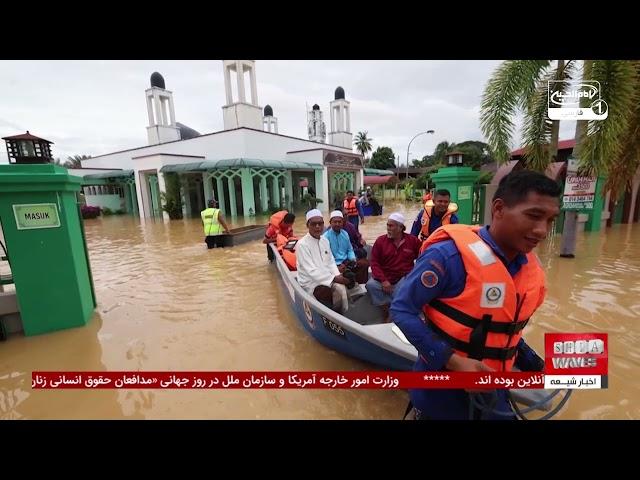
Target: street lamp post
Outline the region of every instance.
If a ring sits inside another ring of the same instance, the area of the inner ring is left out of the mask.
[[[408,165],[409,159],[409,151],[411,143],[418,137],[424,134],[434,134],[434,130],[427,130],[427,131],[416,134],[411,140],[407,148],[406,169],[406,180],[408,179],[408,175],[409,163]]]

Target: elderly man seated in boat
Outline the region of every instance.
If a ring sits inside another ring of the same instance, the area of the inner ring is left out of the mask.
[[[349,234],[345,231],[344,226],[345,222],[343,213],[338,209],[330,213],[330,226],[323,235],[329,240],[331,250],[339,270],[341,274],[349,276],[351,273],[355,277],[355,281],[359,284],[365,284],[368,279],[368,273],[369,261],[365,258],[357,258],[352,245]]]
[[[391,213],[387,221],[387,234],[381,236],[376,239],[371,252],[371,262],[372,278],[366,283],[366,288],[370,295],[373,304],[381,308],[387,322],[389,319],[389,310],[391,302],[403,279],[413,268],[414,262],[419,255],[421,244],[417,237],[406,234],[405,219],[402,213]]]
[[[308,233],[299,240],[296,245],[297,279],[300,286],[313,295],[318,300],[326,306],[340,313],[346,312],[348,308],[347,286],[352,287],[355,283],[354,279],[349,279],[340,273],[327,238],[322,235],[324,230],[324,221],[321,211],[314,209],[306,213]]]

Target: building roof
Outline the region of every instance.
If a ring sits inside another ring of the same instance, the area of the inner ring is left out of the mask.
[[[268,116],[273,117],[273,110],[271,106],[270,105],[266,105],[264,108],[264,113],[263,111],[264,116]]]
[[[364,177],[363,182],[365,185],[378,184],[384,184],[388,182],[388,181],[394,177],[390,176],[378,176],[368,175]]]
[[[338,86],[335,91],[335,96],[334,94],[335,100],[344,99],[345,99],[345,93],[344,89],[340,86]]]
[[[364,175],[367,176],[391,176],[395,175],[394,171],[369,168],[364,168]]]
[[[570,139],[568,140],[562,140],[558,142],[558,150],[573,149],[575,146],[575,139]],[[521,156],[525,153],[525,148],[523,147],[518,149],[511,152],[511,157],[517,156]]]
[[[33,135],[28,132],[30,131],[26,131],[26,133],[12,136],[4,137],[1,139],[6,140],[29,140],[42,141],[46,142],[50,144],[53,144],[53,142],[47,140]]]
[[[178,127],[180,133],[181,139],[182,140],[184,140],[197,137],[201,135],[200,133],[190,127],[179,122],[176,122],[176,126]]]
[[[329,150],[334,149],[338,152],[343,154],[354,153],[352,152],[346,152],[337,149],[349,150],[348,148],[330,144],[326,144],[316,141],[303,138],[290,136],[277,133],[260,130],[247,127],[239,127],[234,129],[224,130],[199,135],[201,137],[210,136],[223,134],[234,131],[243,130],[258,132],[265,135],[273,135],[288,138],[319,145],[323,149]],[[111,155],[155,147],[159,145],[144,145],[144,146],[127,149],[94,156],[86,160],[94,160],[94,159]],[[161,144],[163,147],[172,143],[191,140],[191,138],[187,139],[174,140],[169,142],[165,142]],[[307,150],[298,150],[302,152]]]

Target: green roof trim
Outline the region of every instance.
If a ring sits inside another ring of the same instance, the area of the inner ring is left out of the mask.
[[[286,162],[275,160],[267,160],[240,158],[232,158],[234,159],[206,160],[201,162],[180,164],[165,165],[159,170],[164,173],[175,172],[194,172],[218,169],[260,168],[287,169],[291,170],[295,169],[306,170],[321,170],[324,168],[322,164],[318,164],[303,162]]]

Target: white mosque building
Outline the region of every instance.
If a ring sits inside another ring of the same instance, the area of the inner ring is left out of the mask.
[[[353,152],[349,102],[342,87],[338,87],[330,104],[330,130],[328,137],[320,108],[316,103],[308,113],[308,140],[280,134],[273,108],[269,104],[262,108],[259,104],[255,60],[226,60],[222,62],[227,105],[222,106],[224,130],[203,135],[177,121],[172,92],[166,88],[164,78],[157,72],[152,74],[150,86],[145,92],[149,124],[147,128],[148,145],[98,156],[82,161],[82,168],[69,172],[84,177],[86,201],[90,205],[115,207],[118,202],[125,210],[146,218],[169,218],[161,207],[161,192],[165,192],[168,177],[179,184],[184,216],[198,216],[209,198],[215,198],[226,215],[247,217],[268,212],[275,208],[303,208],[302,195],[310,188],[322,202],[317,207],[324,211],[331,208],[337,195],[347,190],[362,188],[365,174],[361,155]],[[386,174],[380,171],[366,171],[373,175]],[[232,79],[238,82],[233,96]],[[248,75],[249,85],[244,84]]]

